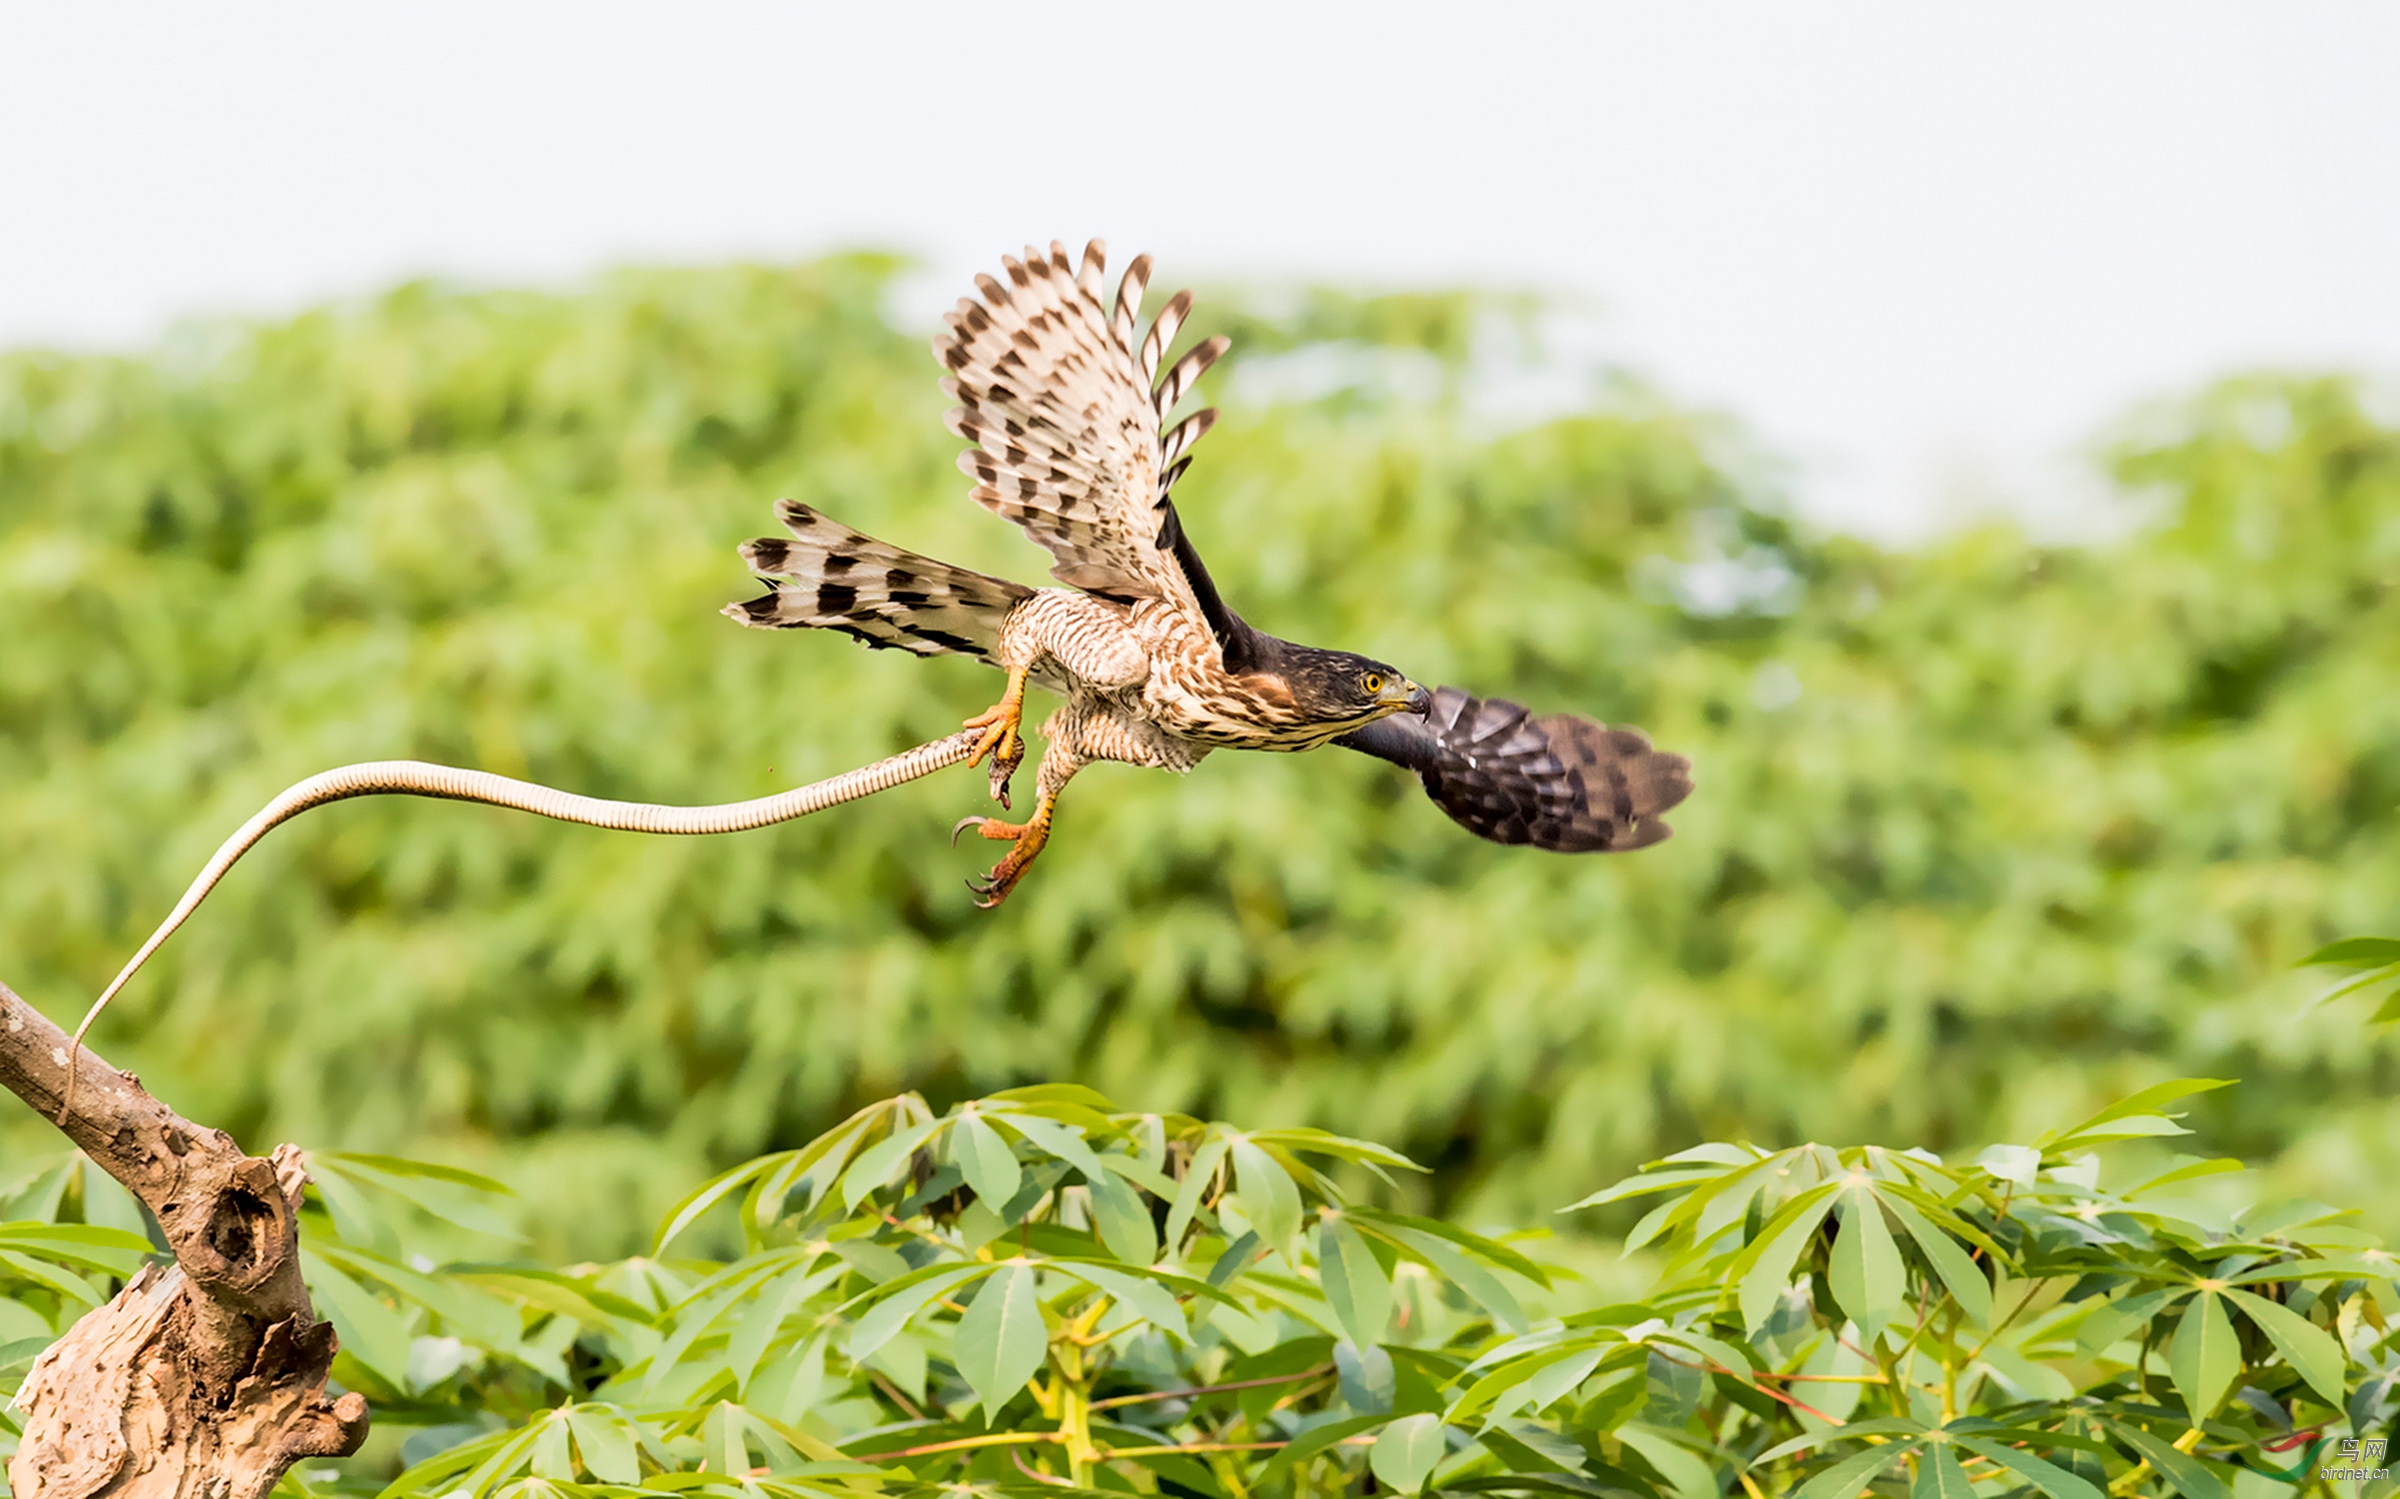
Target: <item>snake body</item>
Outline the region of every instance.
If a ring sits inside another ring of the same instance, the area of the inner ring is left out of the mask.
[[[741,832],[787,821],[886,790],[968,759],[978,736],[964,730],[852,771],[766,797],[735,803],[690,807],[596,799],[488,772],[407,760],[364,762],[322,772],[288,787],[226,840],[191,883],[176,906],[94,1002],[76,1029],[60,1116],[63,1120],[73,1102],[75,1070],[82,1040],[106,1005],[195,910],[238,860],[278,825],[311,808],[349,798],[377,795],[407,795],[506,807],[580,825],[661,835],[702,835]]]

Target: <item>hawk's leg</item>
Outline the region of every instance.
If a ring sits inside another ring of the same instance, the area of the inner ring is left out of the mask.
[[[972,824],[987,839],[1011,841],[1014,846],[988,874],[968,881],[970,889],[977,893],[977,906],[989,910],[1003,902],[1046,843],[1056,802],[1053,796],[1041,795],[1029,820],[1021,825],[981,816],[965,818],[954,829],[953,838]]]
[[[1054,722],[1054,730],[1040,767],[1037,801],[1031,817],[1022,825],[982,816],[966,817],[953,827],[953,843],[971,825],[986,839],[1011,842],[1014,846],[987,875],[967,881],[981,908],[990,909],[1002,903],[1046,844],[1058,798],[1070,778],[1086,763],[1072,746],[1073,724]]]
[[[1006,687],[1000,701],[982,713],[964,721],[963,728],[983,729],[967,764],[979,764],[988,753],[994,758],[991,770],[992,795],[1006,808],[1009,804],[1007,789],[1010,777],[1022,759],[1024,747],[1021,732],[1025,688],[1030,668],[1027,664],[1009,667]]]

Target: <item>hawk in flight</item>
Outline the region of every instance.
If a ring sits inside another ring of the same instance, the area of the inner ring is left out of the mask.
[[[1202,409],[1169,428],[1168,415],[1230,341],[1211,337],[1157,374],[1192,300],[1179,292],[1144,330],[1137,320],[1151,261],[1137,257],[1105,302],[1103,245],[1093,241],[1075,266],[1062,245],[1004,260],[1004,277],[977,276],[980,298],[961,300],[932,346],[945,370],[949,430],[975,445],[959,456],[979,504],[1016,524],[1051,553],[1058,587],[1034,588],[926,558],[856,532],[809,506],[785,500],[776,509],[789,537],[750,540],[739,551],[772,591],[724,611],[749,626],[839,630],[873,647],[976,657],[1007,672],[1001,700],[966,724],[980,733],[972,764],[990,756],[991,793],[1002,803],[1023,753],[1020,725],[1028,682],[1066,700],[1045,726],[1035,806],[1024,824],[972,816],[958,824],[1013,847],[974,888],[986,908],[1002,902],[1046,844],[1062,790],[1095,759],[1187,772],[1216,748],[1299,751],[1334,743],[1416,770],[1429,796],[1464,827],[1489,840],[1573,852],[1644,848],[1669,835],[1661,816],[1692,788],[1687,758],[1654,750],[1641,732],[1567,715],[1534,716],[1513,703],[1418,685],[1393,666],[1353,653],[1296,644],[1258,631],[1223,602],[1169,497],[1217,412]]]

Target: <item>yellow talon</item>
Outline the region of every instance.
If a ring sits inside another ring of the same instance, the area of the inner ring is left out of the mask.
[[[1023,744],[1020,731],[1028,668],[1017,667],[1009,669],[1007,686],[1001,699],[992,708],[964,721],[963,727],[984,729],[968,762],[970,766],[980,764],[985,756],[997,752],[1000,759],[1013,764],[1022,758]]]

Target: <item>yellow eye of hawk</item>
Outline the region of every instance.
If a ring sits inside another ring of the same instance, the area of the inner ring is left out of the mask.
[[[1361,685],[1364,691],[1370,694],[1380,693],[1384,685],[1384,677],[1378,673],[1370,672],[1364,674],[1361,679]]]

